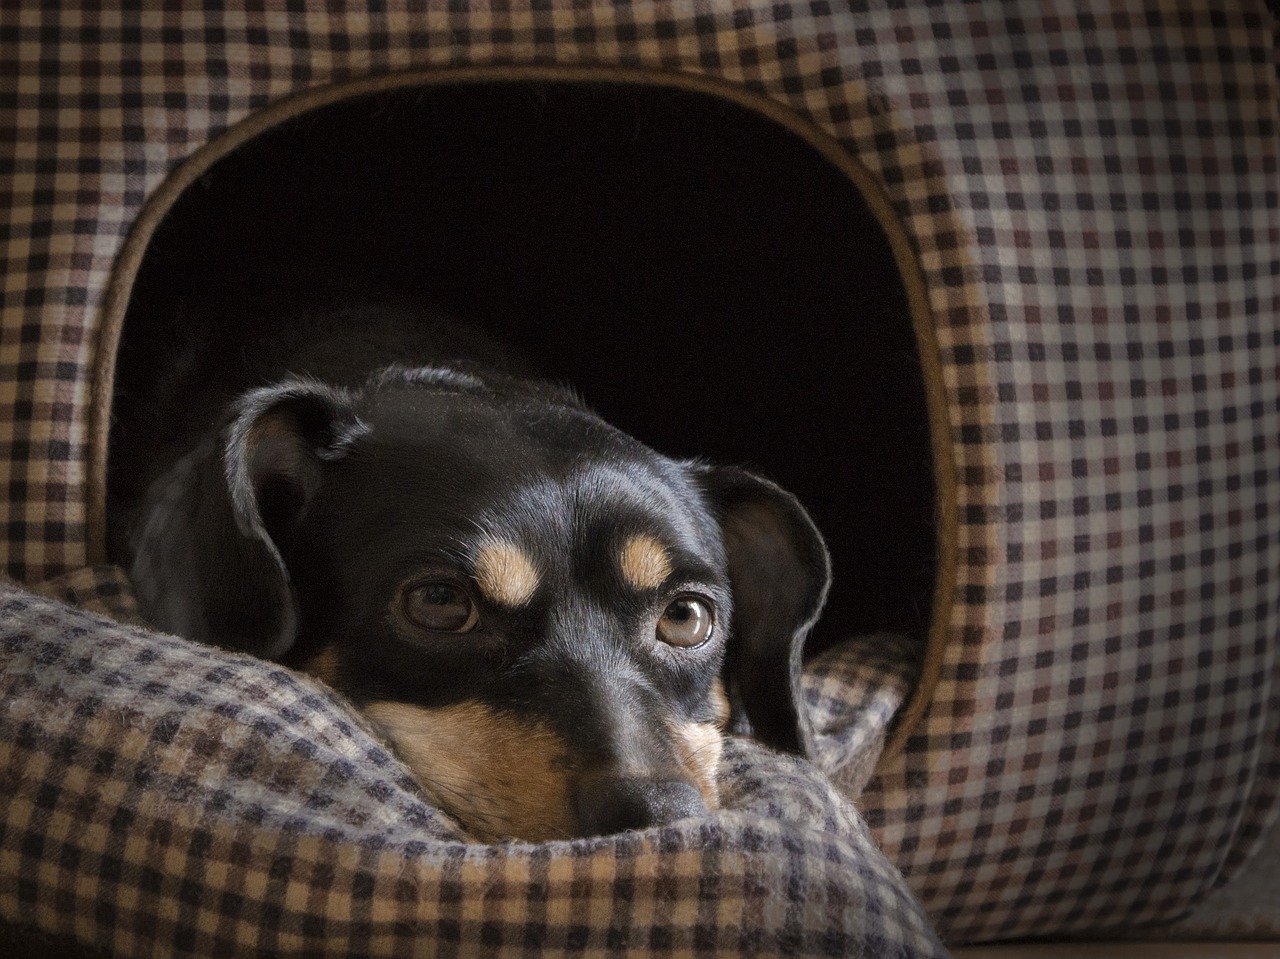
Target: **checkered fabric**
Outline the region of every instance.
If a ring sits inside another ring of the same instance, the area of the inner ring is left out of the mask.
[[[31,583],[96,561],[84,526],[89,378],[110,267],[145,198],[193,151],[257,109],[306,88],[410,68],[526,64],[635,66],[718,80],[787,108],[857,157],[885,193],[922,277],[933,328],[921,347],[939,365],[953,497],[942,514],[956,516],[953,592],[937,610],[947,633],[932,701],[901,752],[881,763],[860,801],[876,836],[948,936],[967,939],[1086,931],[1178,916],[1244,864],[1280,805],[1280,329],[1276,25],[1264,2],[974,0],[962,3],[802,0],[634,3],[618,0],[471,2],[219,2],[86,12],[68,3],[0,1],[0,273],[0,478],[6,496],[0,550],[10,575]]]
[[[136,625],[145,625],[132,586],[123,570],[114,565],[105,564],[77,569],[63,576],[44,581],[36,590],[42,595],[63,601],[84,610],[101,614],[121,622]]]
[[[120,625],[5,586],[0,599],[0,920],[125,955],[271,956],[492,954],[803,955],[842,957],[945,957],[921,909],[848,802],[808,765],[733,739],[723,769],[724,809],[706,819],[600,839],[532,845],[468,845],[456,826],[425,802],[407,772],[335,696],[305,677],[265,662]]]
[[[854,637],[829,650],[805,667],[804,678],[807,710],[815,730],[814,758],[844,795],[856,800],[861,796],[883,752],[886,733],[919,677],[920,650],[918,641],[891,633]]]

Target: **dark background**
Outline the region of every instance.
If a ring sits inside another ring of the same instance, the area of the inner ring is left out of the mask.
[[[922,635],[927,628],[935,561],[933,478],[921,373],[905,295],[886,240],[853,184],[802,141],[770,120],[711,96],[651,89],[567,84],[490,84],[429,88],[365,98],[317,110],[271,131],[221,161],[183,196],[157,232],[137,280],[124,330],[117,382],[116,419],[128,421],[131,384],[150,377],[183,326],[250,312],[258,325],[244,332],[247,350],[287,303],[357,295],[418,297],[513,341],[546,373],[572,383],[605,418],[663,452],[748,465],[797,493],[827,537],[835,563],[835,586],[811,652],[851,630],[898,627]]]

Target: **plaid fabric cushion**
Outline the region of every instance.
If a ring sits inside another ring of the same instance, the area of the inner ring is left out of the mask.
[[[40,583],[35,591],[42,595],[62,601],[83,610],[100,614],[123,623],[145,625],[132,587],[124,571],[110,563],[97,566],[86,567]]]
[[[860,801],[876,836],[948,934],[960,938],[1042,935],[1173,918],[1240,869],[1280,809],[1280,205],[1276,21],[1264,2],[974,0],[953,4],[783,0],[635,3],[624,0],[270,3],[228,0],[197,5],[0,3],[0,296],[0,560],[14,577],[33,583],[100,559],[85,520],[91,382],[111,268],[146,199],[201,146],[280,98],[356,78],[414,69],[524,65],[628,67],[718,82],[790,112],[860,162],[886,200],[931,319],[921,354],[937,366],[944,472],[956,481],[941,516],[954,518],[954,581],[937,609],[933,697],[903,750],[881,763]]]
[[[722,775],[725,809],[704,820],[599,839],[536,845],[470,846],[454,824],[426,802],[407,773],[354,714],[320,684],[261,661],[122,626],[10,587],[0,589],[0,920],[130,955],[434,955],[446,950],[503,955],[591,953],[869,956],[945,956],[915,900],[850,805],[811,767],[737,739],[729,743]]]
[[[849,799],[859,799],[883,751],[886,733],[919,678],[920,641],[894,634],[874,634],[853,638],[828,651],[806,666],[804,677],[807,705],[816,735],[816,761]]]

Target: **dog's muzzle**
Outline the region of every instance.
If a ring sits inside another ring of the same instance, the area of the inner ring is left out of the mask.
[[[574,789],[573,804],[580,832],[584,835],[603,835],[667,824],[684,818],[705,815],[707,808],[699,792],[691,783],[681,780],[621,777],[607,774],[581,776]]]

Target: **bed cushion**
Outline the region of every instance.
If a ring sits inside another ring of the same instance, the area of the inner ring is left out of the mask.
[[[733,953],[884,957],[946,955],[922,911],[847,799],[809,763],[772,753],[742,738],[728,742],[722,771],[723,809],[704,819],[591,840],[494,846],[470,843],[457,825],[429,804],[405,769],[343,700],[312,679],[273,664],[145,631],[13,587],[0,585],[0,922],[131,954],[435,954],[441,950],[493,953]],[[893,673],[879,686],[874,661],[864,670],[832,653],[809,688],[822,744],[862,759],[838,764],[846,787],[868,770],[907,677]],[[62,586],[87,605],[127,611],[127,591],[110,571]],[[843,676],[851,695],[837,694]]]

